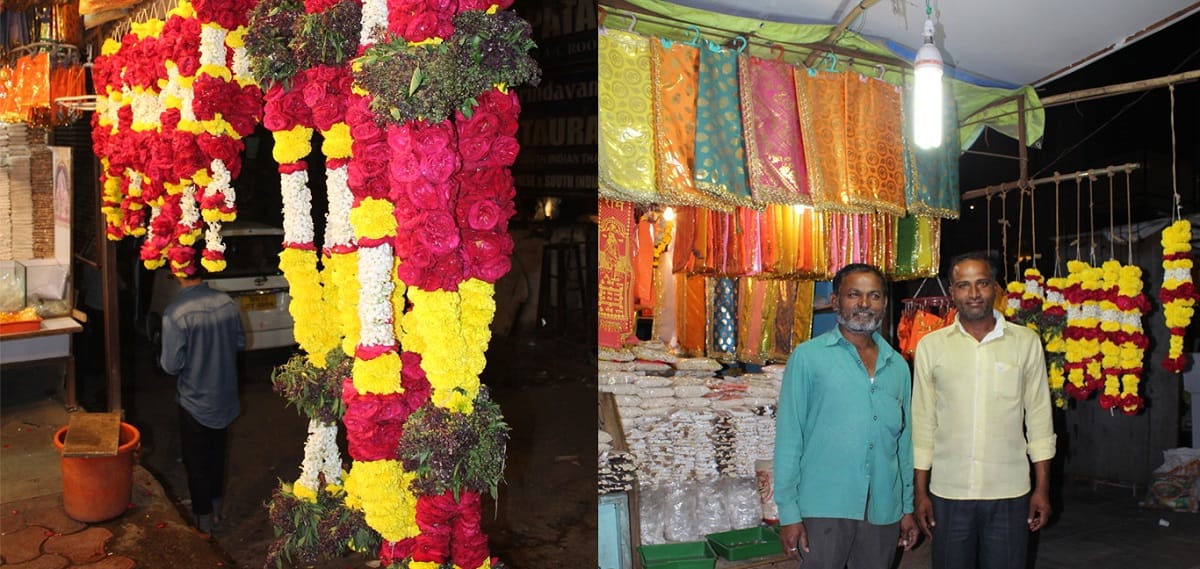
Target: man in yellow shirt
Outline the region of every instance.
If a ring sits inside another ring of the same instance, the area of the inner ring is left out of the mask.
[[[993,307],[997,289],[995,261],[983,253],[969,253],[953,259],[950,286],[958,313],[955,324],[930,333],[919,342],[915,353],[913,397],[914,512],[918,525],[932,541],[933,569],[971,569],[979,559],[984,569],[1023,569],[1026,565],[1028,533],[1042,528],[1050,515],[1049,474],[1056,443],[1042,344],[1036,332],[1006,321]],[[1033,465],[1035,483],[1031,494],[1030,461]]]

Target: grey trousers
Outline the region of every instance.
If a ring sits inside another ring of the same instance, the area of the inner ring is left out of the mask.
[[[803,556],[801,567],[805,569],[890,569],[898,547],[899,522],[886,525],[875,525],[866,521],[835,518],[805,518],[804,523],[808,537],[810,549],[808,553],[801,552]]]

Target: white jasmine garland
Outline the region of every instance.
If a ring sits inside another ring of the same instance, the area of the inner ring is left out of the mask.
[[[215,24],[203,24],[201,28],[200,56],[199,61],[201,65],[212,65],[221,67],[225,66],[227,54],[225,44],[226,30]]]
[[[208,186],[204,188],[205,196],[211,196],[218,192],[224,195],[225,205],[232,206],[232,201],[227,193],[232,193],[231,174],[221,159],[212,159],[209,168],[212,180]],[[206,249],[218,252],[223,252],[225,247],[220,234],[221,222],[220,217],[216,217],[210,221],[206,221],[208,227],[205,234]]]
[[[195,195],[195,186],[190,183],[185,183],[182,192],[182,196],[180,201],[181,217],[180,222],[181,226],[189,229],[197,227],[200,218],[200,214]]]
[[[156,93],[144,91],[130,91],[130,103],[133,113],[133,130],[138,131],[154,130],[159,127],[161,122],[160,117],[165,108]]]
[[[324,246],[328,248],[341,245],[351,245],[354,241],[354,231],[350,223],[349,214],[353,204],[353,196],[348,186],[348,169],[345,164],[337,168],[328,170],[326,183],[327,189],[328,209],[324,240]]]
[[[207,222],[207,227],[205,233],[205,246],[206,250],[223,253],[226,248],[221,236],[220,232],[222,225],[219,219],[211,222]]]
[[[231,69],[235,80],[243,84],[250,83],[257,83],[250,70],[250,59],[244,46],[233,49],[233,56]]]
[[[390,275],[393,263],[393,249],[388,243],[373,247],[363,247],[358,250],[358,275],[361,286],[358,306],[360,325],[360,343],[364,345],[374,345],[383,346],[395,344],[395,335],[392,325],[392,309],[390,298],[394,288]]]
[[[308,177],[307,171],[302,170],[281,175],[281,189],[283,208],[284,243],[312,243],[314,239],[314,230],[311,215],[311,190],[307,187]]]
[[[175,105],[181,105],[186,91],[181,82],[178,70],[175,66],[167,66],[167,70],[168,78],[166,84],[159,93],[158,96],[160,103],[164,108],[180,108],[169,103],[170,99],[176,99]]]
[[[314,418],[309,421],[308,432],[300,476],[296,483],[316,492],[320,491],[319,484],[319,474],[324,474],[326,484],[340,485],[341,459],[337,444],[338,427],[336,423],[322,423]]]
[[[360,45],[365,46],[373,44],[372,38],[379,33],[386,32],[388,16],[387,0],[364,0],[361,11],[361,20]]]

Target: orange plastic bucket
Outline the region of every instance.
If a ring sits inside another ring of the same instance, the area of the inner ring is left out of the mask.
[[[132,495],[132,470],[135,452],[140,447],[140,432],[132,425],[122,422],[120,427],[118,455],[105,457],[61,457],[64,508],[68,516],[78,521],[87,523],[105,521],[116,517],[126,510]],[[56,431],[53,441],[60,454],[63,452],[68,426]]]

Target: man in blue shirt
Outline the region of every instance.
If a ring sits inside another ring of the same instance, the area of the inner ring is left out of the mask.
[[[237,352],[245,347],[245,337],[238,307],[227,294],[208,288],[198,273],[180,280],[182,288],[164,311],[162,326],[162,349],[160,364],[167,373],[178,375],[177,398],[180,409],[181,450],[188,481],[189,491],[198,531],[211,534],[219,520],[223,489],[227,428],[240,413],[236,362]]]
[[[838,327],[797,347],[788,360],[779,401],[774,459],[774,495],[782,527],[780,536],[789,557],[803,560],[803,569],[890,568],[898,546],[909,550],[916,542],[918,529],[913,518],[913,463],[910,417],[911,384],[908,365],[878,332],[887,304],[886,280],[875,266],[855,263],[845,266],[835,274],[830,300],[837,313]]]

